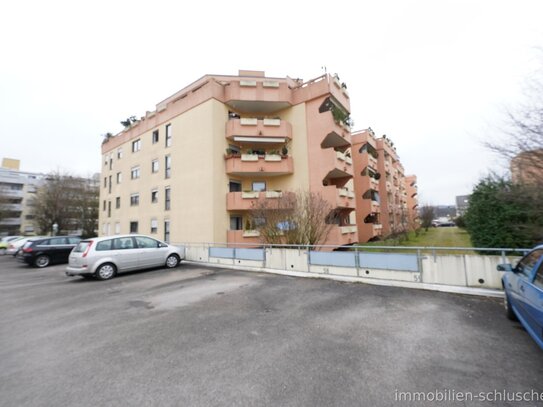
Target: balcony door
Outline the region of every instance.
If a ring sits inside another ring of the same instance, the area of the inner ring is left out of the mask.
[[[230,180],[229,183],[229,192],[241,192],[242,190],[242,186],[241,182],[237,181]]]

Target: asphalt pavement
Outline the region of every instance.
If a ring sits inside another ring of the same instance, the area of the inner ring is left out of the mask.
[[[500,300],[402,288],[377,286],[209,268],[185,264],[174,270],[159,269],[129,274],[104,282],[65,277],[65,264],[37,270],[18,263],[9,256],[0,256],[0,406],[375,406],[434,405],[439,403],[407,401],[409,392],[424,392],[426,401],[443,391],[466,393],[543,391],[543,354],[520,325],[505,318]],[[478,400],[471,402],[450,402],[443,405],[542,405],[535,402],[489,403]]]

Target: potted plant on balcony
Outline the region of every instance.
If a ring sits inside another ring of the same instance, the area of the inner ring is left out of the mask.
[[[226,148],[226,153],[225,157],[228,158],[235,157],[239,157],[240,155],[239,151],[235,149],[231,148]]]
[[[285,158],[288,156],[288,149],[286,145],[285,144],[282,148],[281,152],[284,159]]]

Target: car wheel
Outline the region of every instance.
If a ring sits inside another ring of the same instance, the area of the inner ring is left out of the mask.
[[[508,294],[504,293],[504,306],[506,315],[508,319],[512,320],[516,320],[516,317],[509,300]]]
[[[96,272],[95,275],[99,280],[106,280],[110,279],[115,276],[116,272],[116,269],[114,265],[110,263],[107,263],[100,265]]]
[[[178,256],[174,254],[173,254],[169,256],[168,257],[166,261],[166,267],[169,268],[174,268],[178,266],[180,262],[180,260]]]
[[[46,255],[39,255],[34,261],[34,265],[39,268],[43,268],[48,266],[50,264],[50,260],[48,256]]]

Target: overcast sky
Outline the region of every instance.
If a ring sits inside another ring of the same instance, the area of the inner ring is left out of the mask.
[[[329,73],[337,73],[348,86],[355,129],[372,128],[378,136],[385,134],[394,141],[407,173],[417,174],[421,201],[433,204],[453,204],[455,195],[470,193],[472,186],[491,168],[504,170],[506,166],[481,145],[485,139],[498,137],[504,122],[504,111],[521,103],[523,81],[533,73],[541,60],[536,48],[543,46],[543,0],[399,1],[224,1],[89,1],[11,1],[2,6],[0,82],[0,156],[21,159],[21,170],[44,172],[59,170],[85,175],[100,171],[101,133],[121,131],[120,120],[154,109],[154,105],[205,74],[237,74],[238,69],[264,70],[270,76],[310,79],[322,74],[324,66]]]

